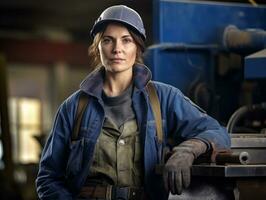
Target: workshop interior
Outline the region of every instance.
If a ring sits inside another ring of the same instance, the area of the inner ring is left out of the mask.
[[[80,83],[90,71],[88,55],[88,46],[92,42],[88,32],[103,9],[111,5],[124,4],[137,10],[143,19],[147,34],[146,49],[144,53],[144,62],[150,69],[154,80],[170,84],[178,88],[196,104],[226,127],[231,137],[231,152],[218,152],[213,162],[200,161],[192,166],[192,185],[181,195],[170,195],[169,199],[175,200],[194,199],[212,199],[216,200],[227,199],[251,199],[255,200],[266,199],[266,0],[212,1],[182,0],[127,0],[89,1],[85,0],[73,1],[2,0],[0,4],[0,149],[0,199],[37,200],[35,181],[41,152],[50,130],[57,109],[64,99],[79,88]]]

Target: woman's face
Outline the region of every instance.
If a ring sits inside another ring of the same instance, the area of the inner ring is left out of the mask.
[[[127,71],[131,69],[135,62],[137,51],[137,46],[135,42],[130,34],[128,30],[125,26],[117,24],[109,24],[106,28],[101,39],[98,47],[102,64],[103,64],[107,71],[114,73],[118,73]]]

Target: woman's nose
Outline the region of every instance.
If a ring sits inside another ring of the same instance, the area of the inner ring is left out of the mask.
[[[122,51],[122,47],[123,49],[121,42],[117,41],[114,42],[113,52],[116,53],[121,53]]]

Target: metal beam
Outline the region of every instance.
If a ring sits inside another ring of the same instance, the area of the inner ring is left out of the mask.
[[[14,169],[12,157],[12,147],[10,131],[9,123],[8,106],[7,82],[7,80],[6,75],[7,77],[6,69],[6,65],[4,57],[0,54],[0,118],[1,126],[0,124],[1,132],[0,130],[1,136],[1,138],[3,146],[3,152],[4,170],[5,174],[8,178],[9,181],[13,182],[13,171]]]

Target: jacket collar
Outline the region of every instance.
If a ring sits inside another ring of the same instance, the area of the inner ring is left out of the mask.
[[[101,98],[102,91],[104,78],[105,71],[104,67],[99,67],[101,68],[98,68],[92,72],[81,82],[80,87],[81,90],[91,95],[96,97]],[[145,65],[141,64],[135,64],[133,67],[133,79],[134,85],[137,89],[142,90],[147,84],[151,79],[152,75],[151,76],[151,71]]]

